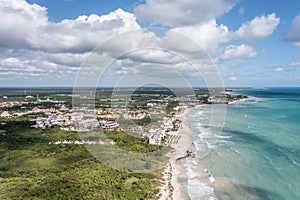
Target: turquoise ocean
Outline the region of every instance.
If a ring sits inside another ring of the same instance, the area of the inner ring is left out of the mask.
[[[300,88],[261,88],[259,89],[239,89],[233,90],[233,93],[246,95],[251,97],[245,101],[240,101],[226,106],[226,116],[224,125],[221,133],[213,133],[213,129],[210,125],[211,111],[212,106],[208,105],[204,106],[200,106],[190,111],[187,115],[188,122],[194,133],[194,140],[192,148],[196,155],[195,158],[189,158],[178,163],[184,172],[179,178],[179,181],[183,187],[184,199],[276,199],[281,200],[286,199],[295,200],[300,199]],[[209,134],[215,134],[218,139],[215,145],[208,145],[207,140]],[[205,156],[201,155],[204,148],[210,149],[210,153]],[[218,106],[214,106],[214,110],[218,110]]]

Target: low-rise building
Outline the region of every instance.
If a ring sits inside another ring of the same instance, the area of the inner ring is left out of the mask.
[[[50,122],[51,121],[47,118],[38,117],[36,120],[36,128],[43,128],[50,127],[51,126]]]
[[[103,120],[101,121],[100,122],[100,127],[106,130],[111,130],[119,127],[119,124],[115,121],[107,121]]]
[[[3,111],[0,116],[1,117],[6,118],[10,118],[11,116],[8,111]]]

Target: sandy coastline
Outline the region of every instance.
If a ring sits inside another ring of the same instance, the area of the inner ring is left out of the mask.
[[[186,115],[189,111],[189,109],[188,109],[183,113],[182,114],[182,119],[181,127],[175,134],[176,136],[180,138],[177,143],[175,143],[171,144],[171,146],[174,150],[166,155],[169,157],[169,163],[165,169],[164,168],[162,184],[160,188],[159,197],[160,200],[177,200],[182,199],[182,189],[179,183],[178,182],[178,177],[181,173],[177,164],[176,163],[176,159],[180,157],[183,157],[192,144],[193,140],[193,136],[192,131],[189,127],[186,121]]]

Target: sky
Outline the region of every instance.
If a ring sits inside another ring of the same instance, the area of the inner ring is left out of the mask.
[[[223,85],[227,87],[300,87],[300,0],[292,0],[285,2],[281,0],[171,0],[108,0],[0,0],[0,87],[29,87],[86,86],[90,85],[107,86],[141,86],[145,84],[153,83],[168,86],[216,86]]]

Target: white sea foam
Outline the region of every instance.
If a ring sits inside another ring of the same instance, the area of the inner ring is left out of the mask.
[[[288,160],[294,165],[298,167],[299,165],[298,164],[292,157],[288,156],[287,155]]]
[[[214,189],[206,184],[196,179],[190,179],[188,182],[188,186],[187,186],[189,198],[192,200],[200,200],[198,199],[205,200],[211,200],[215,199],[214,196]]]
[[[223,139],[228,139],[232,138],[232,136],[220,135],[214,135],[217,137]]]
[[[229,148],[234,152],[238,154],[239,154],[241,153],[237,150],[231,147]]]
[[[264,100],[261,98],[256,97],[248,96],[248,98],[246,98],[234,101],[229,103],[230,104],[234,104],[236,105],[245,103],[250,102],[250,103],[253,102],[260,102]]]
[[[208,169],[207,171],[203,170],[199,170],[199,166],[197,165],[193,165],[194,161],[192,161],[187,163],[189,167],[187,167],[187,174],[188,178],[187,189],[188,195],[191,200],[197,200],[201,199],[206,200],[211,200],[215,199],[214,196],[214,190],[212,186],[211,187],[208,181],[207,183],[207,178],[205,181],[205,177],[208,177]]]

